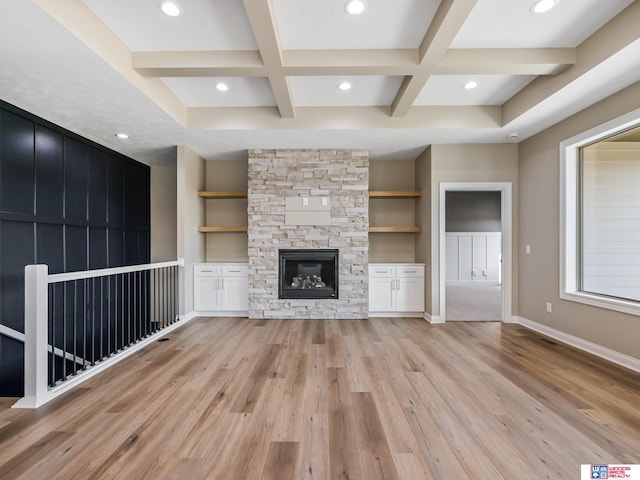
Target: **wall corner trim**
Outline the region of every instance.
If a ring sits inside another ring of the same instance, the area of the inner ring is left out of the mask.
[[[515,322],[529,329],[596,356],[636,372],[640,373],[640,359],[635,358],[569,334],[537,322],[521,317],[514,317]]]
[[[434,316],[428,313],[429,312],[424,312],[424,314],[423,318],[428,321],[432,324],[444,324],[445,322],[442,318],[441,316]]]

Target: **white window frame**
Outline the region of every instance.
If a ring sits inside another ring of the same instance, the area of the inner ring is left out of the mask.
[[[640,108],[587,131],[560,142],[560,298],[571,301],[640,316],[640,302],[609,297],[579,290],[578,270],[580,239],[578,234],[579,216],[579,203],[578,194],[580,148],[640,124]]]

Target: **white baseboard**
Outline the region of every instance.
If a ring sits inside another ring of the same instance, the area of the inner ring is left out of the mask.
[[[192,312],[194,316],[201,317],[248,317],[248,311],[196,311]]]
[[[445,322],[441,316],[437,315],[432,315],[427,312],[424,312],[423,318],[428,321],[432,324],[444,324]]]
[[[586,352],[597,356],[611,362],[640,373],[640,359],[635,358],[591,342],[539,323],[522,317],[513,317],[515,322],[527,328],[579,349]]]
[[[369,312],[368,315],[369,318],[424,318],[422,312]]]

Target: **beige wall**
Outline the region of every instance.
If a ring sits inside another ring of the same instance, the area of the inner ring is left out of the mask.
[[[432,145],[431,150],[431,262],[431,309],[429,313],[434,317],[440,317],[439,284],[438,280],[439,270],[439,241],[438,234],[439,230],[440,188],[440,183],[463,182],[510,182],[512,186],[513,203],[512,208],[513,213],[512,222],[514,252],[512,270],[512,315],[518,311],[517,293],[518,283],[518,264],[515,249],[518,244],[518,150],[517,145],[509,144],[467,144],[465,145]]]
[[[247,183],[248,161],[227,160],[223,161],[206,161],[206,190],[241,191],[247,192]],[[206,262],[246,262],[248,258],[247,233],[210,233],[205,235],[206,245]],[[247,198],[243,199],[209,199],[205,200],[206,208],[206,226],[247,226]]]
[[[177,166],[151,166],[151,189],[150,194],[151,230],[151,262],[160,262],[177,260],[177,184],[176,180]]]
[[[183,276],[182,281],[184,288],[180,295],[180,315],[188,314],[193,311],[193,264],[205,260],[205,236],[197,231],[198,226],[203,225],[205,220],[205,201],[197,196],[197,191],[204,190],[206,182],[205,161],[195,153],[185,146],[179,146],[177,153],[177,251],[178,258],[184,258],[185,266],[181,271]]]
[[[369,190],[415,190],[415,160],[377,160],[370,162],[369,176]],[[369,238],[369,262],[411,262],[415,262],[415,249],[416,235],[409,233],[370,233]],[[415,226],[415,219],[416,201],[412,199],[396,199],[370,198],[369,205],[370,226]]]
[[[640,319],[635,316],[559,299],[559,146],[560,142],[636,109],[640,108],[640,82],[559,123],[520,144],[519,153],[520,219],[520,243],[518,250],[520,259],[519,280],[519,316],[531,320],[635,358],[640,358]],[[531,255],[525,255],[523,251],[525,243],[531,245]],[[546,302],[552,302],[553,313],[546,313]]]
[[[420,190],[422,194],[416,205],[416,225],[421,226],[421,233],[416,235],[416,262],[425,264],[425,312],[432,312],[431,285],[431,259],[430,255],[431,249],[431,193],[432,189],[431,182],[431,148],[429,148],[417,158],[415,164],[415,182],[416,190]]]

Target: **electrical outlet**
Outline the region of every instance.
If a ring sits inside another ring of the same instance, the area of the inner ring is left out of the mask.
[[[549,302],[547,302],[546,305],[546,310],[548,313],[552,313],[552,304]]]

